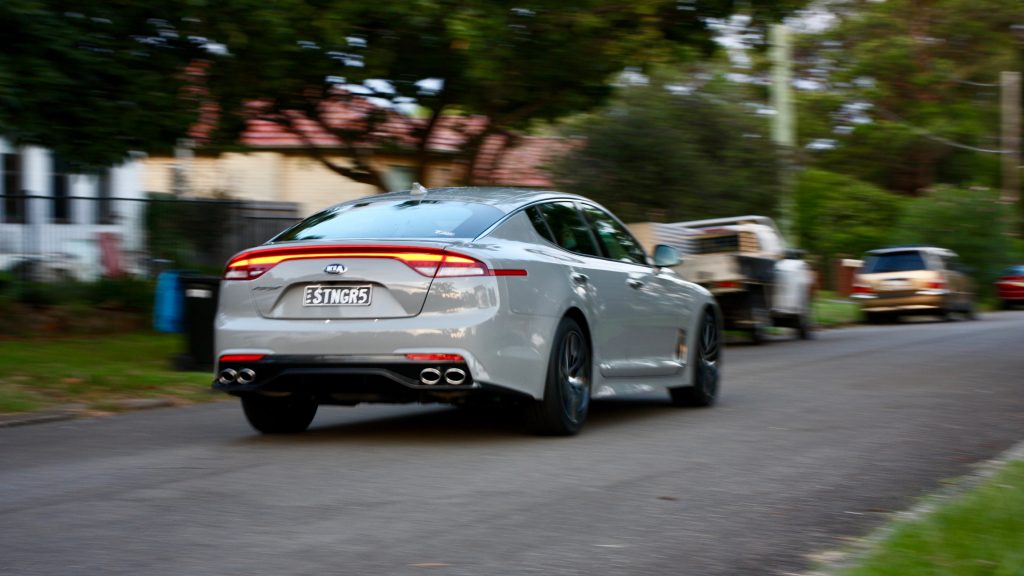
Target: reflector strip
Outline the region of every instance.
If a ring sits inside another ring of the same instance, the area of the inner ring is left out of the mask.
[[[410,353],[404,355],[408,360],[418,361],[445,362],[465,362],[464,358],[459,354],[433,353]]]
[[[523,269],[500,269],[496,270],[493,270],[493,276],[527,276],[528,274],[527,270]]]
[[[219,362],[221,363],[244,362],[252,362],[261,360],[267,356],[263,354],[235,354],[231,355],[224,355],[220,357]]]

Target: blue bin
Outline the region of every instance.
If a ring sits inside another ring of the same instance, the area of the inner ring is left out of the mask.
[[[158,276],[156,285],[153,326],[156,331],[168,333],[183,333],[184,292],[181,280],[181,272],[171,270],[162,272]]]

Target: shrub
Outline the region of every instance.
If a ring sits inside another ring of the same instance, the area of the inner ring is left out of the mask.
[[[1003,268],[1014,261],[1016,247],[1006,232],[1010,223],[1010,208],[1000,203],[998,191],[986,188],[970,188],[966,189],[941,185],[932,189],[925,195],[910,202],[894,237],[897,243],[915,243],[942,246],[958,253],[977,282],[980,294],[990,294],[992,282]]]
[[[801,246],[827,263],[839,257],[859,257],[863,252],[889,244],[900,219],[906,199],[870,184],[845,175],[813,169],[804,171],[798,178],[796,196],[798,238]],[[829,279],[831,274],[831,266],[827,265],[820,271]]]

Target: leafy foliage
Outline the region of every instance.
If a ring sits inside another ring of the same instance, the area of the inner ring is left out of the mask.
[[[824,262],[830,262],[839,257],[858,257],[867,250],[883,247],[891,242],[893,232],[900,220],[905,199],[875,186],[841,174],[811,169],[803,172],[798,178],[796,195],[798,231],[801,245]],[[821,272],[827,277],[832,273],[831,266],[823,266]]]
[[[940,246],[954,250],[971,269],[971,274],[979,282],[979,290],[984,293],[991,290],[991,283],[1003,267],[1013,262],[1013,247],[1005,231],[1008,224],[1008,207],[997,202],[999,192],[985,188],[962,189],[949,186],[937,186],[922,197],[910,202],[893,238],[900,243],[918,243]]]
[[[380,110],[364,113],[356,123],[341,129],[322,118],[324,100],[368,97],[395,104],[422,106],[426,120],[414,135],[421,168],[428,162],[426,145],[440,117],[451,112],[486,116],[486,131],[467,140],[469,161],[487,132],[513,130],[595,106],[610,94],[609,77],[627,66],[642,66],[710,52],[715,46],[707,19],[725,17],[737,10],[734,0],[713,0],[705,2],[588,0],[499,2],[491,0],[285,0],[161,1],[78,2],[72,8],[58,0],[7,0],[0,4],[0,125],[16,142],[48,145],[69,161],[94,165],[111,164],[133,150],[149,152],[169,149],[198,118],[200,100],[217,104],[215,144],[231,147],[254,112],[294,130],[297,111],[335,134],[355,162],[332,167],[357,180],[381,184],[370,159],[374,148],[399,143],[367,140],[388,118]],[[805,0],[756,0],[745,7],[757,24],[779,17]]]
[[[570,129],[570,134],[585,142],[554,169],[560,184],[565,189],[583,194],[602,202],[628,221],[647,220],[680,220],[751,213],[770,214],[774,211],[779,189],[779,161],[769,138],[767,122],[744,105],[740,87],[726,83],[707,87],[700,93],[675,93],[662,81],[655,80],[650,85],[629,87],[608,107]]]
[[[173,0],[158,2],[76,2],[73,6],[50,0],[6,0],[0,3],[0,37],[4,38],[0,52],[0,122],[4,135],[22,144],[39,144],[55,150],[58,155],[83,167],[107,166],[121,161],[132,150],[151,151],[171,147],[196,119],[196,101],[188,97],[183,64],[205,53],[199,44],[189,39],[187,31],[170,23],[184,16],[186,3]]]
[[[804,39],[798,54],[803,78],[817,80],[824,91],[803,93],[799,103],[814,110],[801,116],[801,122],[813,114],[830,122],[803,121],[800,136],[803,144],[818,138],[837,139],[838,148],[816,154],[814,164],[851,175],[887,189],[916,196],[935,183],[995,186],[1000,182],[998,156],[977,150],[998,150],[999,104],[998,86],[1000,71],[1021,68],[1021,25],[1024,21],[1024,3],[1001,0],[891,0],[856,4],[856,11],[844,15],[836,29]]]

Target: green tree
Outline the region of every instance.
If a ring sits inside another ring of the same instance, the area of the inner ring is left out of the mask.
[[[812,156],[813,164],[851,175],[890,190],[917,196],[935,183],[999,185],[998,147],[999,105],[997,85],[1002,70],[1020,70],[1023,41],[1020,26],[1024,21],[1024,3],[1004,0],[887,0],[886,2],[857,2],[834,29],[802,40],[798,53],[802,77],[819,81],[820,90],[803,93],[799,103],[808,107],[801,130],[802,144],[822,137],[837,139],[837,148]],[[810,116],[829,119],[828,123],[810,120]]]
[[[865,251],[886,246],[893,240],[893,232],[898,226],[906,199],[870,184],[842,174],[813,169],[801,173],[797,180],[796,199],[798,232],[801,246],[825,264],[820,268],[826,279],[826,286],[832,271],[831,262],[840,257],[858,257]]]
[[[106,166],[121,161],[131,150],[169,149],[196,119],[197,100],[189,95],[185,63],[206,53],[203,47],[180,22],[187,3],[168,0],[157,2],[110,2],[90,1],[67,3],[48,0],[3,0],[0,9],[0,134],[18,143],[43,145],[55,150],[60,156],[84,167]]]
[[[417,151],[423,169],[439,118],[450,113],[482,115],[487,121],[468,131],[464,155],[471,164],[477,148],[488,133],[520,129],[597,105],[610,94],[609,78],[627,66],[638,66],[710,52],[714,46],[708,19],[725,17],[737,10],[735,0],[711,0],[706,2],[581,0],[504,2],[492,0],[289,0],[157,1],[81,2],[72,7],[56,0],[8,0],[0,4],[0,120],[4,133],[19,142],[48,145],[69,159],[104,165],[132,150],[151,151],[169,148],[196,121],[199,101],[216,104],[216,125],[209,144],[232,147],[247,121],[257,115],[299,132],[296,112],[336,136],[352,160],[343,166],[319,159],[350,178],[381,185],[369,159],[377,149],[399,146]],[[409,140],[388,133],[389,111],[362,106],[365,96],[423,107],[425,120]],[[805,0],[755,0],[744,5],[758,24],[781,16]],[[325,119],[323,102],[334,99],[353,104],[359,113],[342,127]]]
[[[649,85],[628,87],[607,107],[570,128],[568,134],[580,139],[581,145],[554,168],[561,187],[597,199],[628,221],[649,220],[672,221],[749,213],[770,214],[774,213],[779,187],[779,161],[770,139],[768,121],[754,113],[745,103],[744,86],[720,82],[706,86],[698,92],[679,91],[679,87],[654,78]]]
[[[981,187],[963,189],[941,185],[933,188],[923,196],[911,202],[897,228],[893,239],[900,243],[917,243],[945,247],[957,252],[978,284],[979,291],[984,294],[991,293],[991,283],[1005,266],[1014,262],[1014,246],[1005,231],[1008,224],[1008,207],[998,202],[999,191]]]

